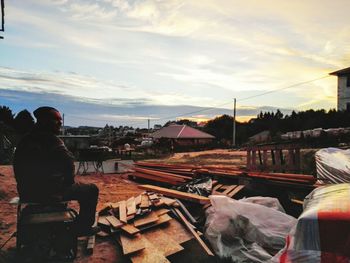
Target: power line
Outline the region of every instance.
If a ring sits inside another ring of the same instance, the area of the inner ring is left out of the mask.
[[[273,93],[288,89],[302,85],[310,83],[323,79],[330,77],[329,75],[327,75],[314,79],[301,82],[284,87],[261,93],[256,95],[251,96],[241,99],[237,99],[239,102],[248,100],[254,98],[264,96]],[[185,116],[210,110],[219,108],[220,107],[231,104],[232,102],[233,101],[229,101],[219,105],[211,107],[204,108],[199,110],[188,112],[186,113],[169,116],[157,119],[157,121],[176,118]],[[107,120],[108,119],[97,119],[82,117],[74,115],[69,115],[70,117],[78,119],[82,119],[96,121],[100,121],[111,122],[111,119]],[[144,124],[145,123],[137,120],[133,121],[129,121],[129,122],[134,123],[135,126],[140,124]],[[149,118],[145,118],[145,122],[147,119]]]
[[[285,87],[277,89],[276,89],[259,94],[251,96],[241,99],[238,100],[241,101],[242,101],[257,97],[264,96],[264,95],[274,93],[283,90],[298,86],[313,82],[319,80],[330,77],[331,76],[327,75],[314,79],[298,83]]]

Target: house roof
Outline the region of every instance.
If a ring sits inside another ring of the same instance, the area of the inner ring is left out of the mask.
[[[341,70],[335,71],[331,73],[328,74],[330,75],[335,75],[337,76],[341,75],[350,74],[350,67],[342,69]]]
[[[186,138],[187,139],[209,139],[215,138],[215,137],[209,134],[193,128],[186,125],[172,125],[165,127],[157,131],[150,135],[154,138],[163,138],[182,139]]]

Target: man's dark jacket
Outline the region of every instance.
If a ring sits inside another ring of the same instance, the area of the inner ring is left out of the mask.
[[[43,130],[36,126],[34,129],[21,140],[16,148],[14,159],[14,172],[17,183],[17,187],[21,200],[36,202],[42,202],[59,199],[66,188],[74,183],[74,167],[73,156],[64,145],[63,141],[54,134]]]

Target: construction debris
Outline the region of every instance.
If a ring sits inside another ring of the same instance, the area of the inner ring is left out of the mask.
[[[170,191],[170,196],[174,195],[179,198],[185,197],[205,203],[209,200],[208,198],[190,194],[181,192],[174,194],[175,190],[165,189],[145,185],[141,187],[149,189],[138,196],[115,203],[107,203],[104,208],[100,211],[98,222],[104,233],[102,235],[109,235],[116,239],[122,248],[123,254],[129,256],[132,262],[169,262],[166,257],[183,250],[182,243],[191,239],[194,237],[206,253],[210,256],[214,255],[210,248],[206,245],[193,225],[197,223],[193,217],[183,204],[178,200],[163,196],[160,192],[164,192],[169,196],[166,190]],[[175,218],[179,218],[178,222]]]

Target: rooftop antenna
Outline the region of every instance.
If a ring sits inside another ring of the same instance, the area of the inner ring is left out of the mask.
[[[1,27],[0,31],[3,32],[4,32],[4,15],[5,17],[4,10],[4,0],[1,0]],[[1,36],[0,35],[0,39],[2,39],[5,37]]]

